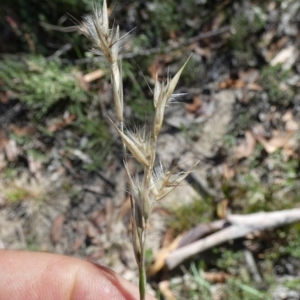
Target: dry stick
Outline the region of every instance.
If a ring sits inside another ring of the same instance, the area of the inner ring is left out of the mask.
[[[263,212],[246,215],[230,215],[226,218],[232,225],[217,232],[205,238],[174,251],[169,254],[166,260],[166,264],[170,270],[173,269],[185,260],[193,256],[211,248],[233,239],[236,239],[259,230],[265,230],[274,228],[300,221],[300,208],[273,212]]]
[[[78,30],[78,26],[72,26],[66,27],[54,25],[41,21],[39,23],[40,27],[41,26],[48,30],[50,30],[62,32],[76,32]]]
[[[65,53],[71,50],[72,49],[72,45],[69,43],[66,44],[61,47],[51,55],[47,57],[47,60],[52,60],[59,57]]]
[[[224,228],[225,220],[218,220],[210,223],[205,224],[200,224],[195,227],[184,234],[177,236],[173,242],[168,246],[161,249],[157,252],[153,263],[147,270],[147,276],[152,277],[156,274],[161,270],[162,270],[165,265],[165,261],[168,256],[170,252],[187,245],[203,237],[213,233]]]
[[[230,26],[223,26],[221,28],[207,32],[203,33],[201,33],[195,36],[188,39],[186,39],[182,42],[174,45],[170,45],[165,47],[161,47],[153,48],[148,50],[144,49],[143,51],[139,51],[138,53],[130,53],[124,54],[124,58],[129,59],[127,58],[132,58],[136,56],[147,56],[159,53],[167,53],[174,50],[179,49],[204,39],[207,38],[222,34],[223,33],[232,31],[232,27]]]
[[[246,249],[244,249],[244,257],[247,267],[255,282],[258,283],[262,282],[262,278],[258,270],[258,268],[252,253],[250,250]]]

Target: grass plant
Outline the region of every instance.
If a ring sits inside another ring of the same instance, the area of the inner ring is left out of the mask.
[[[187,60],[183,66],[176,74],[173,78],[169,78],[165,81],[161,82],[156,78],[153,94],[153,100],[154,114],[149,126],[145,125],[142,129],[130,130],[125,131],[123,112],[124,105],[123,100],[123,89],[122,64],[119,52],[123,42],[128,35],[120,36],[120,31],[119,26],[109,26],[108,12],[106,1],[104,0],[102,9],[95,8],[92,14],[84,16],[83,22],[79,26],[79,30],[93,42],[93,52],[97,55],[103,55],[107,61],[110,67],[113,90],[116,122],[109,119],[121,138],[123,144],[124,160],[124,164],[129,180],[129,184],[131,199],[132,233],[132,238],[133,248],[139,272],[139,281],[140,299],[145,299],[146,291],[145,250],[147,231],[147,224],[153,207],[155,203],[163,198],[182,182],[195,166],[184,172],[176,173],[176,167],[168,171],[164,171],[162,162],[156,162],[156,142],[162,127],[166,105],[176,99],[179,95],[173,93],[182,72],[187,62]],[[134,179],[130,172],[127,161],[127,151],[140,163],[143,168],[143,172],[142,179],[137,175]]]

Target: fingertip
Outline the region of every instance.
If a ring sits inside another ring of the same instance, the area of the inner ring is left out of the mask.
[[[88,263],[84,268],[79,268],[74,283],[74,289],[72,295],[72,300],[92,299],[123,300],[134,300],[138,299],[138,294],[135,293],[137,288],[133,285],[129,290],[127,283],[120,277],[112,271],[104,267]]]
[[[43,253],[20,251],[0,250],[0,300],[5,299],[23,300],[28,299],[33,300],[37,299],[52,300],[83,300],[87,299],[92,300],[106,299],[113,300],[134,300],[139,299],[139,295],[138,288],[108,268],[75,258],[59,255]],[[151,300],[156,299],[149,295],[146,299]]]
[[[101,294],[101,299],[118,300],[124,299],[125,300],[135,300],[139,299],[139,292],[137,287],[117,274],[113,271],[103,266],[89,263],[89,270],[85,269],[83,272],[79,272],[77,278],[83,284],[76,284],[75,294],[73,294],[77,296],[73,300],[85,299],[83,298],[87,293],[91,293],[90,297],[96,294],[98,300]],[[146,298],[148,300],[155,300],[155,298],[148,294]],[[87,299],[91,299],[88,296]]]

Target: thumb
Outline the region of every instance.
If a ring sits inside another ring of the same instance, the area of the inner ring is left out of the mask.
[[[124,299],[129,300],[139,299],[139,295],[138,288],[112,271],[104,267],[95,265],[86,261],[78,259],[60,255],[44,253],[19,251],[4,250],[0,250],[0,300],[38,300],[42,299],[49,300],[97,300],[101,299],[118,300]],[[156,299],[150,295],[145,299],[150,300]]]

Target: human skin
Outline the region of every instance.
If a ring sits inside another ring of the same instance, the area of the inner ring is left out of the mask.
[[[112,300],[134,300],[139,299],[139,295],[138,288],[123,278],[107,268],[100,266],[75,258],[54,254],[33,252],[4,250],[0,250],[0,300],[95,300],[103,300],[107,299]],[[146,300],[154,300],[154,297],[148,295]]]

